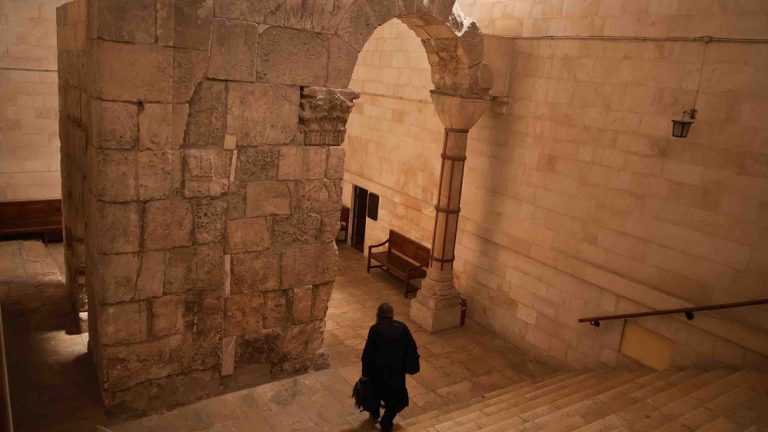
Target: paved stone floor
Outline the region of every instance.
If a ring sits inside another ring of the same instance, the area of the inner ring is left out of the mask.
[[[412,330],[422,356],[422,372],[407,379],[412,404],[398,418],[409,418],[451,403],[464,401],[512,383],[524,376],[533,377],[547,376],[553,371],[502,341],[471,321],[462,328],[430,336],[407,318],[409,301],[404,298],[401,283],[380,270],[365,274],[365,257],[353,249],[342,247],[340,251],[340,268],[329,309],[325,345],[331,355],[331,368],[206,400],[162,414],[108,427],[114,432],[241,431],[257,432],[290,431],[361,431],[376,430],[366,417],[355,410],[350,396],[352,386],[360,374],[360,355],[368,329],[374,320],[376,307],[384,301],[393,304],[397,317],[407,323]],[[86,352],[87,335],[75,335],[76,324],[68,306],[60,271],[62,251],[60,245],[45,246],[38,242],[0,242],[0,284],[16,431],[40,432],[91,431],[93,425],[106,423],[97,393],[94,373]]]
[[[94,424],[104,423],[104,416],[98,394],[95,376],[87,352],[87,335],[77,334],[77,324],[68,302],[63,280],[63,244],[46,245],[38,241],[0,241],[0,293],[14,424],[16,432],[74,432],[91,431]]]

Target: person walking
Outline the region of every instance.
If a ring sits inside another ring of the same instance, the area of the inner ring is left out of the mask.
[[[362,356],[362,377],[370,382],[375,397],[378,401],[377,406],[369,411],[372,419],[379,419],[381,402],[383,403],[384,413],[379,422],[382,432],[389,432],[393,430],[395,416],[409,405],[409,398],[406,386],[406,374],[414,374],[420,371],[419,356],[416,344],[407,325],[394,319],[394,309],[389,303],[383,303],[378,307],[376,317],[377,321],[369,330]]]

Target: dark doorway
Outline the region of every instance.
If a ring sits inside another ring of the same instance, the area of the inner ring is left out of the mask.
[[[356,249],[364,253],[366,222],[366,218],[368,199],[368,190],[354,185],[353,196],[353,210],[351,240],[351,246]]]

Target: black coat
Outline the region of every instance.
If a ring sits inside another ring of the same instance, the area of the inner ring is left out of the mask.
[[[399,411],[409,405],[409,399],[406,384],[406,373],[405,368],[406,360],[409,355],[418,355],[415,342],[408,327],[402,322],[391,319],[382,319],[370,328],[362,356],[362,375],[371,381],[375,395],[384,402],[387,407]]]

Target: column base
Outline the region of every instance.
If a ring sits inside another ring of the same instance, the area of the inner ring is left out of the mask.
[[[430,333],[434,333],[459,327],[460,325],[461,309],[457,299],[445,299],[446,301],[435,301],[431,298],[425,303],[418,297],[411,301],[410,314],[410,319],[418,324]]]

